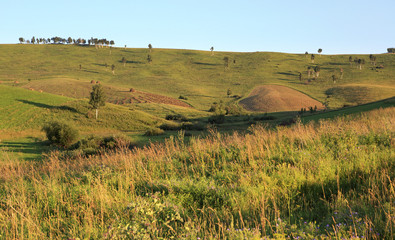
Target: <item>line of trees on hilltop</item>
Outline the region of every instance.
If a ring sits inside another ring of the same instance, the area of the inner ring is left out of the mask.
[[[108,40],[104,38],[102,39],[95,38],[91,37],[91,38],[87,40],[83,38],[74,39],[70,37],[66,38],[58,37],[58,36],[50,38],[37,38],[33,36],[31,39],[26,39],[22,37],[19,38],[19,41],[22,45],[22,43],[31,44],[66,44],[85,45],[106,46],[112,46],[115,44],[114,40]]]

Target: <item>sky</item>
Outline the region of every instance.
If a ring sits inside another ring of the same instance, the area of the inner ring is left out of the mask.
[[[315,53],[320,47],[324,54],[374,54],[386,52],[388,47],[395,47],[395,33],[394,29],[395,19],[395,0],[248,0],[113,0],[109,1],[71,0],[58,1],[50,0],[0,0],[0,44],[18,43],[19,36],[30,40],[33,36],[41,38],[50,38],[56,36],[67,38],[104,38],[115,41],[117,47],[146,48],[150,42],[154,48],[166,48],[208,50],[213,46],[215,51],[254,52],[257,51],[299,53]]]

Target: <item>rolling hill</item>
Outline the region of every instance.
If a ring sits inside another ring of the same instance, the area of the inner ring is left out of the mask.
[[[207,111],[213,102],[222,101],[226,103],[236,102],[240,99],[247,97],[254,88],[261,85],[282,85],[306,94],[323,103],[330,95],[329,108],[335,108],[384,99],[395,95],[395,56],[391,54],[376,54],[377,60],[376,65],[370,64],[368,55],[351,55],[355,59],[364,58],[366,62],[360,71],[358,64],[349,61],[350,55],[328,55],[317,56],[313,64],[305,54],[294,54],[263,52],[242,53],[226,52],[216,52],[213,56],[207,51],[163,49],[154,49],[150,54],[153,60],[151,64],[147,64],[148,49],[100,48],[67,45],[19,45],[0,45],[0,81],[7,85],[15,85],[28,88],[39,88],[47,92],[82,98],[83,87],[86,93],[90,81],[99,81],[106,86],[116,89],[113,93],[112,101],[119,104],[128,103],[132,100],[132,104],[156,103],[158,100],[149,100],[148,94],[167,97],[165,103],[169,100],[174,103],[181,96],[188,98],[177,103],[186,104],[200,111]],[[131,87],[142,94],[140,102],[119,93],[120,90],[127,92]],[[307,68],[320,66],[320,77],[308,79]],[[238,98],[229,98],[226,94],[228,88]],[[224,56],[229,58],[229,67],[225,69]],[[66,84],[73,84],[72,90]],[[111,68],[112,64],[115,68],[113,74]],[[333,75],[338,80],[333,82]],[[298,79],[302,72],[302,80]],[[122,58],[127,60],[124,65]],[[342,69],[343,76],[339,77]]]

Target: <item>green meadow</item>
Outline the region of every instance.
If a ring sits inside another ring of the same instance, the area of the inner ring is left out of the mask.
[[[310,55],[264,52],[241,53],[174,49],[141,49],[48,44],[0,45],[0,239],[394,239],[395,223],[395,153],[394,149],[395,93],[395,54],[375,54],[375,63],[367,55],[316,55],[313,63]],[[56,120],[67,124],[78,131],[78,137],[69,147],[51,145],[42,129],[44,125]],[[319,102],[321,107],[317,110],[312,106],[277,112],[273,103],[285,100],[296,105],[302,97],[281,92],[274,86],[285,86]],[[97,120],[89,101],[90,92],[97,83],[102,86],[106,96],[106,105],[99,108]],[[266,107],[264,111],[247,111],[240,103]],[[255,88],[270,84],[264,95],[253,96]],[[146,61],[149,54],[153,62]]]

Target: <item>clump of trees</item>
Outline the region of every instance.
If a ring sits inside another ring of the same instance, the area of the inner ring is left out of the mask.
[[[115,44],[114,40],[100,39],[91,37],[90,39],[86,39],[82,38],[74,39],[70,37],[66,38],[56,36],[51,38],[37,38],[34,36],[30,39],[26,39],[22,37],[19,38],[19,41],[22,45],[22,43],[31,44],[65,44],[86,45],[95,45],[96,47],[111,46],[115,45]]]
[[[390,53],[395,53],[395,48],[387,48],[387,52]]]

